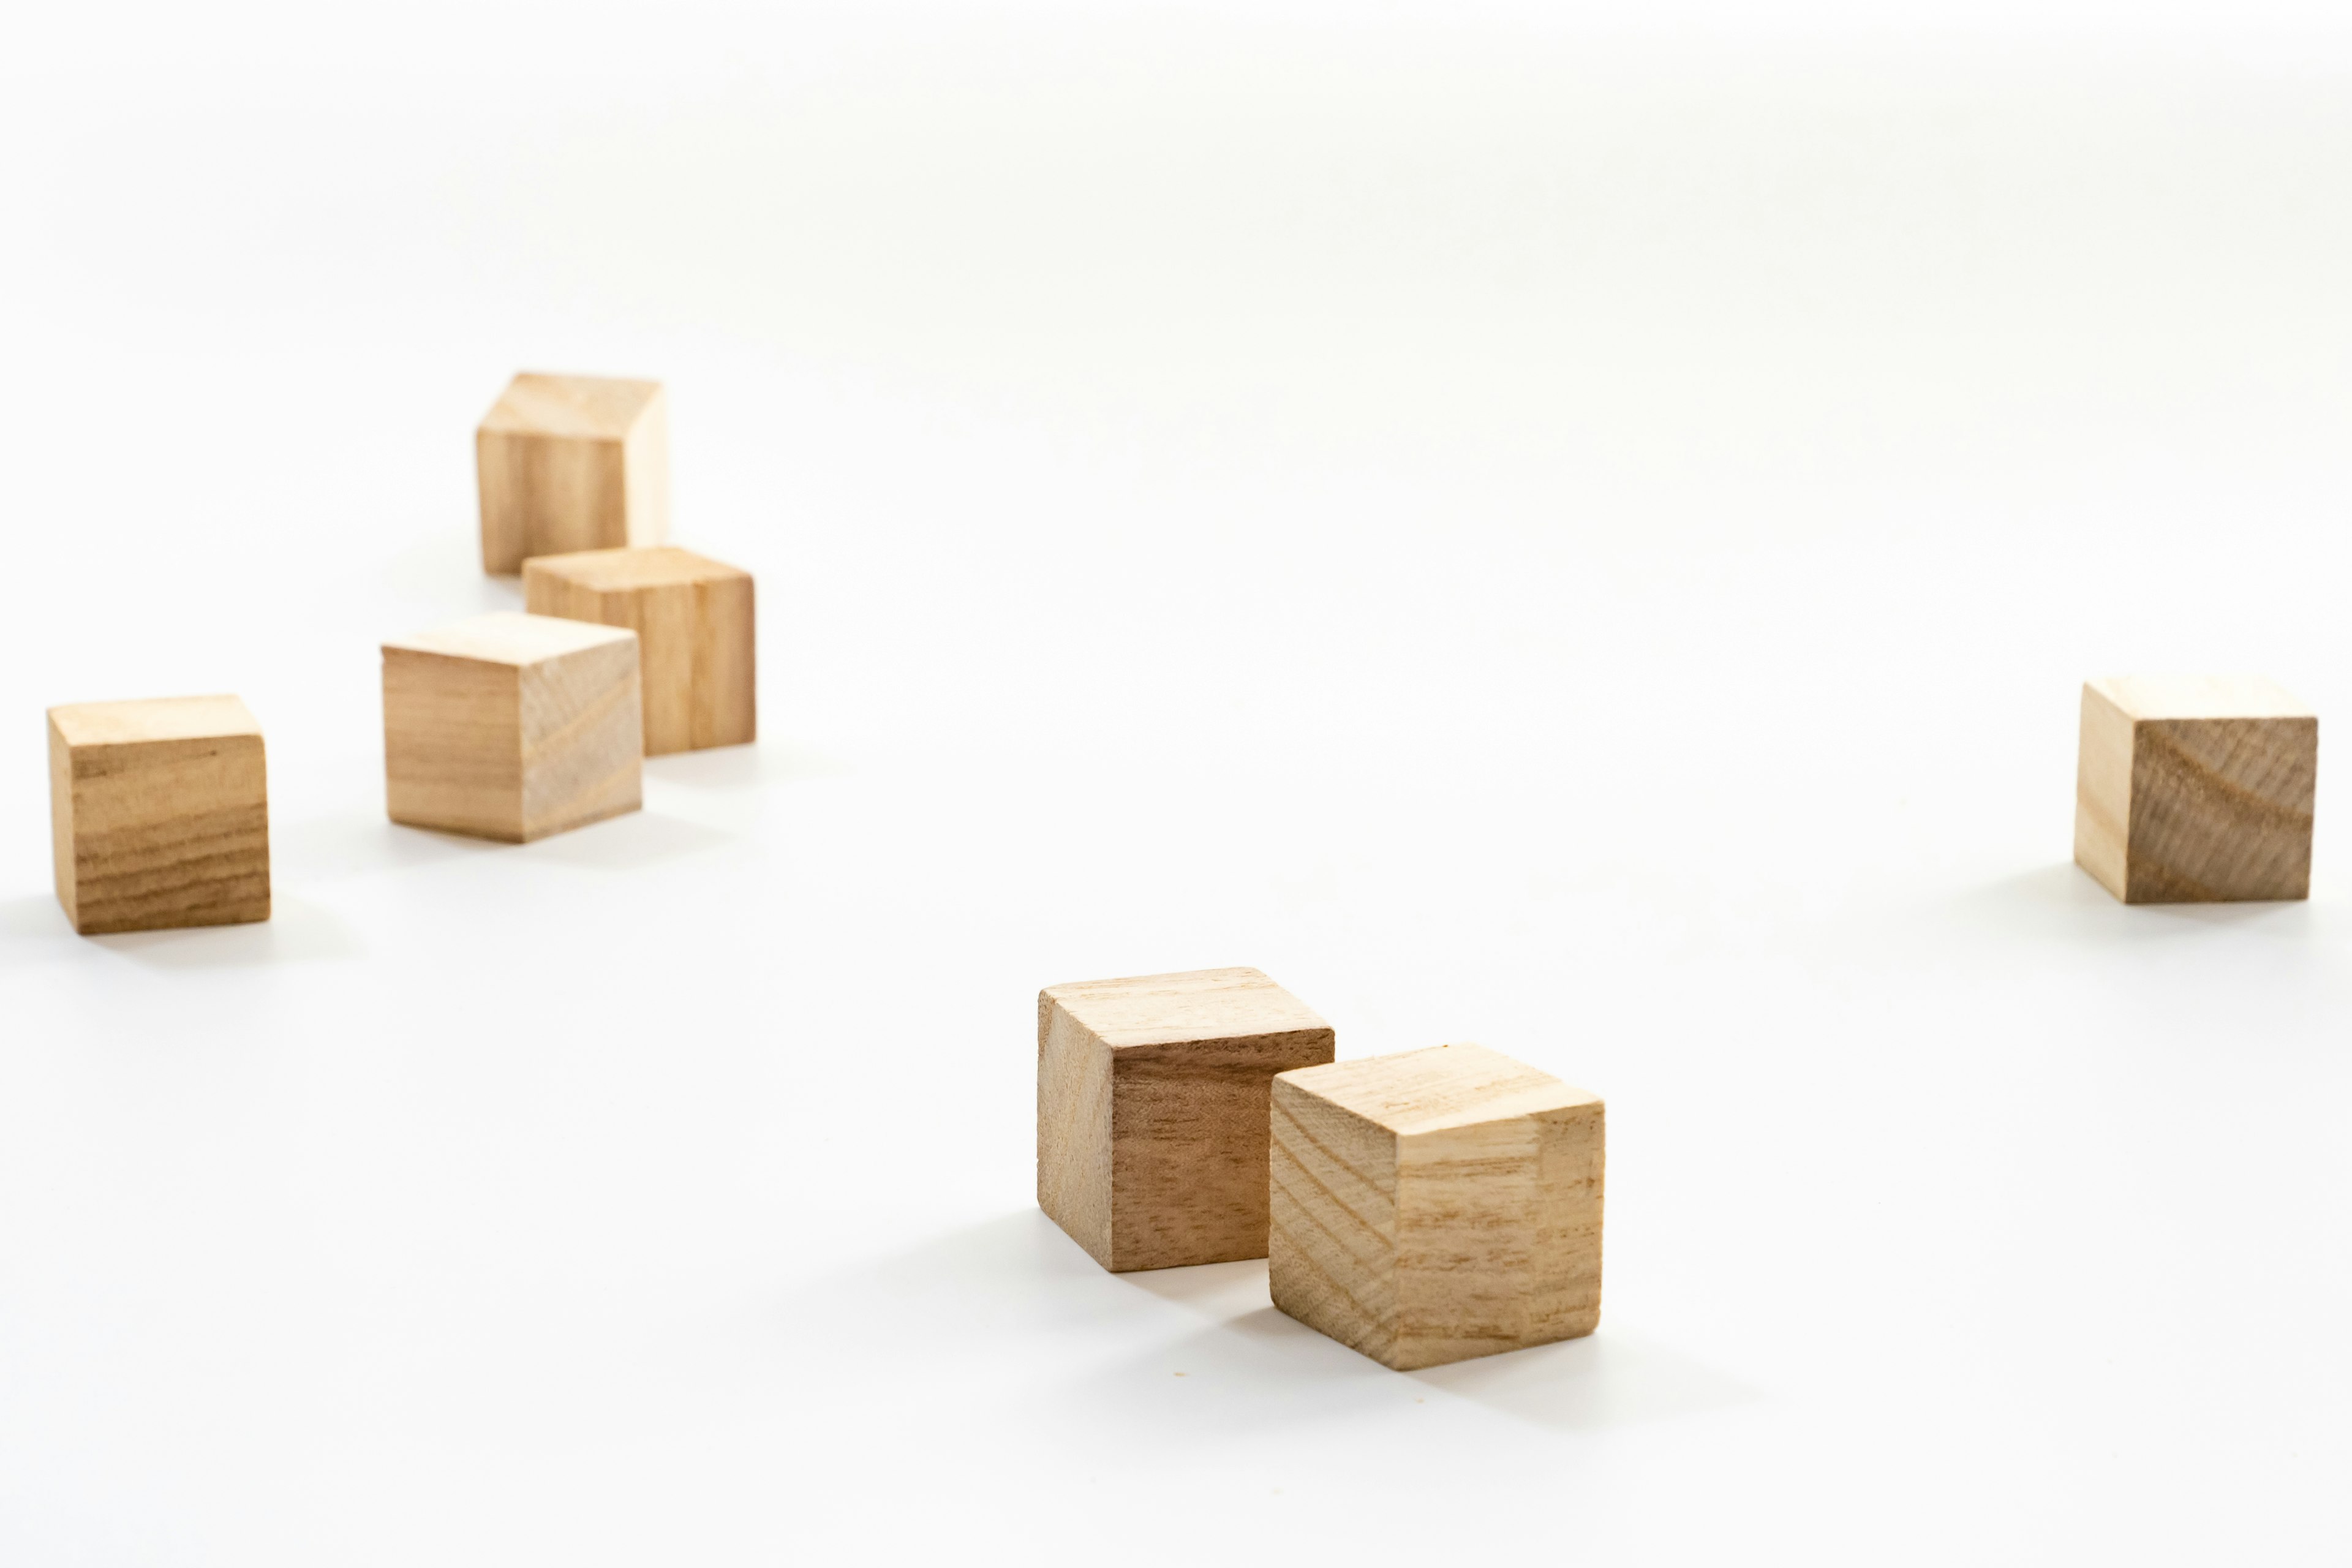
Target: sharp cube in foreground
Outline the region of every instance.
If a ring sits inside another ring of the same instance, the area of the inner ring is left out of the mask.
[[[1276,1072],[1332,1060],[1336,1037],[1328,1025],[1259,971],[1236,968],[1056,985],[1039,994],[1038,1191],[1040,1206],[1107,1269],[1125,1271],[1260,1258],[1267,1254],[1268,1087]]]
[[[1601,1100],[1477,1045],[1460,1044],[1284,1073],[1274,1080],[1272,1098],[1270,1289],[1279,1310],[1394,1369],[1408,1370],[1591,1334],[1600,1310],[1605,1113]]]
[[[641,798],[642,728],[637,637],[628,630],[522,613],[484,615],[383,646],[387,805],[392,820],[411,826],[511,842],[529,841],[638,808]]]
[[[669,507],[667,405],[662,385],[654,382],[528,373],[516,375],[477,429],[477,453],[484,569],[509,575],[536,555],[619,546],[658,544],[667,534]]]
[[[753,581],[750,574],[679,548],[600,550],[531,559],[522,568],[527,608],[533,613],[630,628],[640,637],[646,754],[649,755],[749,742],[755,739]]]
[[[260,921],[269,918],[271,896],[264,743],[258,723],[235,695],[64,705],[48,710],[56,889],[68,916],[81,934]]]
[[[2308,892],[2315,787],[2318,721],[2311,711],[2266,679],[2241,678],[2115,678],[2086,683],[2082,700],[2074,859],[2115,896],[2127,903],[2302,900]]]

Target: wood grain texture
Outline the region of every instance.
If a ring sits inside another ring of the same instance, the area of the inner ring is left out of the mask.
[[[1336,1039],[1330,1026],[1256,969],[1236,968],[1056,985],[1039,996],[1038,1189],[1040,1206],[1107,1268],[1122,1272],[1265,1256],[1269,1084],[1276,1072],[1332,1060]]]
[[[383,646],[387,808],[393,821],[511,843],[528,841],[639,808],[642,733],[636,637],[628,630],[520,613],[477,617]]]
[[[2086,683],[2082,700],[2074,858],[2103,886],[2126,903],[2299,900],[2308,896],[2317,754],[2317,718],[2273,683],[2256,678],[2116,678]]]
[[[667,533],[669,500],[667,400],[658,382],[527,373],[516,375],[477,429],[477,452],[484,568],[492,574],[514,574],[534,556],[604,548],[658,545]]]
[[[629,628],[640,637],[646,753],[649,755],[750,742],[756,738],[754,598],[751,574],[677,547],[593,551],[533,558],[522,567],[529,612]]]
[[[65,705],[48,710],[54,870],[58,897],[77,931],[84,934],[258,921],[269,919],[271,899],[265,750],[260,727],[234,695]]]
[[[1275,1079],[1271,1100],[1269,1284],[1279,1310],[1394,1369],[1408,1370],[1591,1334],[1599,1320],[1605,1147],[1604,1106],[1600,1099],[1484,1047],[1464,1044],[1287,1072]]]

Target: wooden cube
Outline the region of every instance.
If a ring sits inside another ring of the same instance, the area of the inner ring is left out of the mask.
[[[1283,1073],[1273,1081],[1269,1287],[1279,1310],[1395,1370],[1408,1370],[1586,1335],[1597,1326],[1600,1308],[1605,1110],[1600,1099],[1477,1045],[1459,1044]]]
[[[658,382],[525,374],[517,374],[477,429],[477,456],[485,571],[512,574],[533,556],[611,547],[658,544],[666,537],[669,510],[667,400]]]
[[[640,807],[642,726],[637,637],[633,632],[553,617],[502,613],[485,615],[382,646],[388,810],[396,823],[510,842],[532,840]]]
[[[265,746],[259,726],[237,697],[226,695],[68,705],[47,710],[57,894],[76,930],[83,934],[260,921],[271,915]]]
[[[1234,968],[1050,986],[1039,994],[1038,1189],[1040,1206],[1108,1270],[1129,1271],[1264,1257],[1267,1247],[1266,1174],[1269,1085],[1276,1072],[1333,1059],[1335,1032],[1316,1015],[1255,968]]]
[[[639,636],[644,708],[644,748],[647,756],[747,742],[755,739],[753,579],[749,574],[680,548],[602,550],[533,558],[522,569],[529,612],[631,628]]]
[[[2303,900],[2308,893],[2315,788],[2317,720],[2310,710],[2266,679],[2188,678],[2114,678],[2086,683],[2082,700],[2074,859],[2111,893],[2126,903]]]

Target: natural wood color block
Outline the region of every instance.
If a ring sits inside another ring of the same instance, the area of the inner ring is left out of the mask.
[[[516,375],[477,429],[477,449],[484,565],[487,573],[512,574],[530,557],[610,547],[658,545],[667,535],[669,508],[667,404],[663,387],[653,382],[525,373]]]
[[[2316,716],[2274,684],[2260,678],[2113,678],[2086,683],[2082,699],[2074,859],[2115,896],[2127,903],[2303,900],[2308,893],[2316,774]]]
[[[1408,1370],[1591,1334],[1600,1315],[1605,1108],[1600,1099],[1477,1045],[1459,1044],[1283,1073],[1274,1080],[1272,1097],[1270,1285],[1275,1304],[1287,1314],[1392,1368]]]
[[[258,724],[237,697],[227,695],[68,705],[47,710],[57,896],[78,931],[85,934],[259,921],[270,918],[270,880],[264,742]]]
[[[749,742],[755,739],[753,578],[743,571],[675,547],[593,551],[531,559],[522,568],[529,612],[633,629],[640,638],[646,746],[647,755]]]
[[[387,800],[391,819],[412,826],[511,842],[532,840],[640,807],[642,726],[637,639],[634,632],[552,617],[502,612],[483,616],[383,645]]]
[[[1335,1033],[1322,1019],[1255,968],[1234,968],[1056,985],[1039,994],[1038,1190],[1040,1206],[1108,1270],[1128,1271],[1265,1257],[1267,1246],[1268,1086],[1275,1073],[1333,1059]]]

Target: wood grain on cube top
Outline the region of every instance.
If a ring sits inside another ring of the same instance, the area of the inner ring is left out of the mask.
[[[528,841],[636,808],[641,803],[642,725],[635,635],[626,630],[542,616],[491,614],[385,643],[383,647],[388,812],[395,822],[508,841]]]
[[[229,695],[64,705],[48,710],[55,881],[59,900],[77,930],[87,934],[264,921],[271,913],[265,748],[260,727],[240,700]]]
[[[1335,1037],[1329,1026],[1258,970],[1235,968],[1048,986],[1039,996],[1038,1178],[1040,1205],[1107,1268],[1122,1271],[1263,1257],[1266,1251],[1267,1087],[1275,1072],[1332,1059]]]
[[[1601,1099],[1477,1045],[1461,1044],[1286,1072],[1273,1080],[1269,1287],[1280,1310],[1395,1369],[1421,1367],[1588,1334],[1599,1322],[1605,1111]]]
[[[477,428],[477,449],[484,565],[491,573],[512,574],[536,555],[660,542],[667,533],[669,506],[667,400],[660,384],[648,381],[525,373],[515,377]]]
[[[2272,681],[2252,676],[2101,679],[2085,684],[2082,700],[2075,837],[2076,861],[2116,897],[2130,903],[2304,899],[2307,897],[2315,791],[2317,721],[2312,711]]]
[[[751,574],[681,548],[657,547],[593,551],[533,558],[522,569],[527,606],[531,613],[628,627],[641,637],[646,754],[652,755],[751,742],[756,738],[754,598]]]

